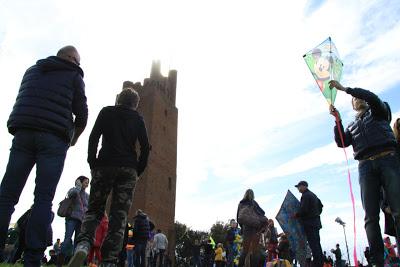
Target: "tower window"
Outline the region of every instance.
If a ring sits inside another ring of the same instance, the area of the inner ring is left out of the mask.
[[[172,178],[170,177],[168,177],[168,188],[171,192],[172,188]]]
[[[164,113],[167,118],[168,112],[165,108]]]

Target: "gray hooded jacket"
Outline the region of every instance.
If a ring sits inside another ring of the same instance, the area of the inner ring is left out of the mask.
[[[87,193],[79,187],[77,187],[79,186],[71,188],[68,192],[68,197],[73,199],[73,209],[70,217],[67,218],[69,218],[76,219],[82,222],[83,220],[84,215],[88,208],[88,206],[89,194]]]

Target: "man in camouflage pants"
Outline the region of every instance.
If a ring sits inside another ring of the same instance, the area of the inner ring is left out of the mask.
[[[146,128],[143,118],[136,110],[139,100],[138,93],[131,88],[125,88],[118,97],[116,106],[103,107],[99,114],[89,138],[88,161],[91,168],[92,178],[88,211],[85,215],[74,256],[68,266],[81,266],[86,258],[94,237],[96,228],[103,217],[107,198],[112,189],[112,197],[108,233],[102,245],[101,252],[103,260],[100,266],[116,266],[119,253],[122,248],[125,227],[127,219],[127,214],[131,205],[133,193],[138,176],[143,172],[146,166],[149,153],[149,146]],[[135,148],[135,144],[138,140],[140,145],[140,155],[138,160]],[[100,136],[102,136],[102,146],[96,158],[98,144]]]

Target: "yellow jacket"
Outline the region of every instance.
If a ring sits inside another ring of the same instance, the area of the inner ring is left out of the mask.
[[[215,251],[215,259],[213,260],[218,261],[223,261],[223,254],[222,256],[223,252],[223,249],[219,247],[219,249],[218,247]]]

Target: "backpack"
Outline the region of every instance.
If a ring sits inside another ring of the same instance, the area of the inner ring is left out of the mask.
[[[261,215],[260,215],[255,211],[255,207],[252,205],[243,205],[239,208],[238,217],[238,222],[240,225],[244,225],[247,227],[258,229],[265,225],[268,220],[265,216]]]
[[[73,199],[66,197],[59,203],[59,206],[57,210],[57,215],[61,217],[68,217],[72,214],[73,206]]]

